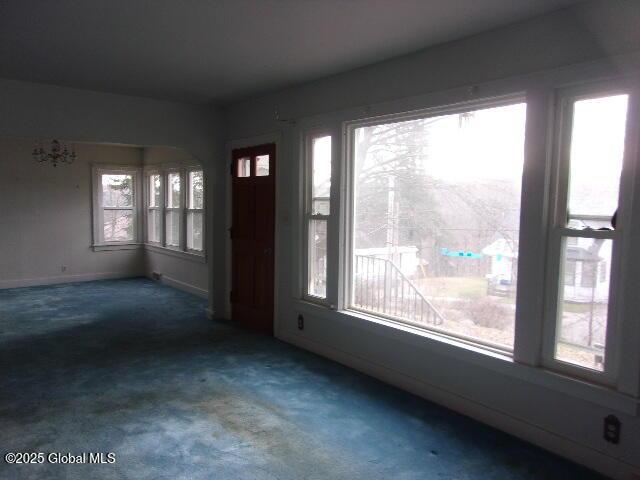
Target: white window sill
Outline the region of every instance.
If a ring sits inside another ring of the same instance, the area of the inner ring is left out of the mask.
[[[104,244],[96,244],[92,245],[92,249],[96,252],[103,251],[112,251],[127,250],[140,249],[143,245],[140,243],[106,243]]]
[[[174,257],[198,263],[206,263],[206,257],[204,253],[188,252],[172,248],[146,243],[144,246],[145,250],[152,252]]]
[[[299,310],[323,319],[338,321],[354,328],[359,328],[377,335],[382,335],[399,342],[406,343],[439,354],[450,356],[490,370],[578,398],[602,406],[635,416],[640,415],[640,400],[607,387],[564,375],[541,367],[535,367],[516,362],[511,356],[480,345],[475,345],[435,332],[398,323],[387,319],[350,310],[336,311],[310,302],[298,300]]]

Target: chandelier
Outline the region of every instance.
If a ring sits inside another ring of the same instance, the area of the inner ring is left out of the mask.
[[[77,156],[74,147],[70,152],[67,145],[61,145],[59,141],[54,139],[51,145],[50,151],[48,152],[43,149],[41,141],[34,148],[32,155],[35,160],[40,163],[50,161],[55,168],[60,163],[71,164],[76,160]]]

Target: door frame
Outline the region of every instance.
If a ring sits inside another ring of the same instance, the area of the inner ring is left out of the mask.
[[[232,241],[230,237],[230,230],[232,226],[233,190],[232,172],[230,168],[233,150],[271,143],[275,145],[275,156],[279,166],[283,164],[282,143],[282,132],[273,132],[267,134],[227,141],[225,152],[225,215],[224,247],[225,263],[224,308],[222,317],[231,321],[232,310],[230,295],[232,284]],[[280,332],[279,311],[279,295],[281,294],[279,286],[281,253],[280,243],[282,239],[281,231],[282,226],[280,192],[281,176],[284,168],[276,168],[274,181],[275,185],[274,197],[274,253],[273,257],[274,265],[274,287],[273,296],[274,300],[273,313],[273,336],[278,337]]]

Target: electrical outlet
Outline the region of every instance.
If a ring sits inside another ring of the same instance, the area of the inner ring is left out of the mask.
[[[65,265],[61,265],[61,272],[66,272],[67,270],[67,266]]]
[[[614,444],[618,444],[620,442],[621,424],[620,420],[614,415],[610,415],[604,418],[604,427],[603,436],[606,441]]]
[[[304,318],[302,314],[299,314],[297,319],[298,323],[298,328],[299,330],[303,330],[304,328]]]

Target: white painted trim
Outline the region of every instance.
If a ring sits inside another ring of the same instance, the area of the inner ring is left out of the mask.
[[[165,275],[161,275],[161,283],[165,284],[171,287],[187,292],[203,298],[208,299],[208,290],[202,289],[193,285],[186,283]]]
[[[123,207],[123,209],[131,209],[133,216],[134,233],[132,241],[122,242],[125,243],[135,243],[140,241],[144,226],[142,219],[141,210],[142,203],[140,197],[143,191],[143,186],[141,178],[142,168],[138,166],[124,165],[113,165],[109,164],[93,163],[91,168],[92,210],[92,221],[93,245],[114,244],[118,242],[105,242],[103,228],[102,230],[104,208],[102,204],[101,183],[101,176],[105,174],[127,174],[133,176],[133,203],[131,207]]]
[[[108,251],[133,250],[142,248],[144,244],[138,243],[111,243],[109,244],[97,244],[92,246],[93,252]]]
[[[173,249],[168,247],[162,247],[157,245],[149,244],[144,244],[144,249],[149,252],[157,253],[182,259],[190,261],[197,263],[206,263],[206,255],[182,251],[177,249]]]
[[[81,282],[112,279],[133,278],[143,276],[141,274],[118,272],[105,272],[101,273],[80,274],[23,279],[4,280],[0,280],[0,289],[18,288],[34,286],[38,286],[77,282]]]
[[[366,335],[374,334],[383,336],[392,342],[427,348],[435,353],[464,361],[497,373],[525,381],[529,383],[574,397],[587,402],[636,416],[640,413],[640,400],[607,387],[591,383],[542,368],[538,368],[517,362],[511,357],[471,343],[465,343],[458,339],[439,334],[430,330],[416,328],[404,323],[393,322],[378,316],[368,315],[353,311],[335,311],[307,302],[300,301],[293,307],[295,312],[301,312],[328,321],[337,321],[346,326],[356,327]]]
[[[640,473],[636,467],[564,436],[556,434],[530,422],[431,384],[400,372],[310,339],[298,333],[293,333],[282,330],[277,337],[284,341],[332,360],[378,379],[384,382],[407,391],[459,413],[472,418],[578,463],[616,479],[627,480]]]

